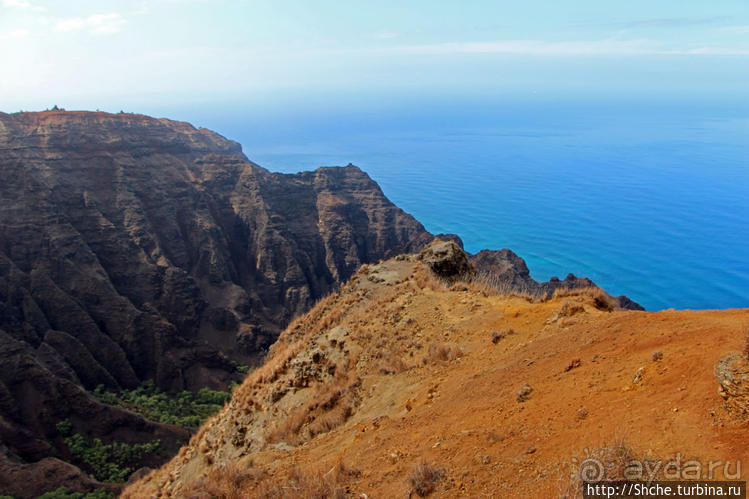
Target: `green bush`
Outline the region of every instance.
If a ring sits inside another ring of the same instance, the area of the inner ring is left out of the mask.
[[[232,395],[228,392],[217,391],[207,388],[203,388],[195,395],[188,391],[183,391],[175,395],[170,395],[158,389],[150,379],[133,390],[124,390],[120,393],[107,392],[101,385],[94,390],[93,394],[105,403],[131,410],[153,421],[196,429],[202,422],[222,408]]]
[[[69,419],[67,419],[57,423],[56,428],[58,432],[61,436],[66,437],[71,436],[73,429],[72,424]]]
[[[85,494],[79,492],[71,491],[66,487],[62,486],[55,490],[56,491],[48,492],[36,498],[39,499],[114,499],[114,495],[108,492],[104,489],[101,489]],[[0,499],[5,499],[7,496],[0,496]]]
[[[89,444],[80,434],[76,434],[64,440],[76,462],[85,464],[97,480],[107,482],[124,482],[134,470],[132,466],[137,464],[144,458],[157,452],[160,448],[160,440],[137,444],[130,444],[119,442],[114,442],[110,444],[105,444],[98,438],[94,439],[93,444]]]

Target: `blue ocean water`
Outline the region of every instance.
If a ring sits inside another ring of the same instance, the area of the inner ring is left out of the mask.
[[[392,201],[417,218],[429,231],[458,233],[469,250],[510,248],[526,260],[534,278],[541,280],[570,273],[588,277],[614,295],[625,294],[650,310],[749,307],[749,106],[728,101],[642,100],[592,102],[581,99],[558,102],[545,101],[401,105],[357,113],[336,109],[260,114],[249,112],[196,118],[199,123],[241,143],[248,158],[273,171],[292,172],[352,162],[368,172]]]

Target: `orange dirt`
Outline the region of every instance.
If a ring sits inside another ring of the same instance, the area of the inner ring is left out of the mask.
[[[749,424],[725,409],[712,368],[725,352],[744,348],[749,310],[635,312],[598,310],[593,296],[583,293],[535,303],[526,298],[492,295],[474,285],[442,285],[417,261],[401,259],[363,268],[340,292],[326,299],[287,329],[270,355],[267,366],[250,375],[225,410],[207,424],[174,461],[127,489],[123,497],[146,497],[157,494],[180,497],[249,497],[267,494],[306,494],[289,473],[335,475],[339,491],[351,497],[408,497],[412,490],[414,465],[423,463],[442,472],[432,494],[437,497],[560,497],[575,480],[576,464],[595,449],[624,442],[633,456],[654,459],[697,459],[707,469],[709,461],[731,462],[728,471],[734,473],[737,461],[749,468]],[[342,326],[348,333],[338,370],[347,362],[347,383],[331,376],[291,389],[276,402],[270,396],[270,384],[282,382],[298,354],[319,347],[328,356],[333,349],[323,340]],[[301,413],[297,409],[339,385],[355,408],[326,423],[331,429],[309,438],[305,428],[319,427],[324,407]],[[296,409],[301,437],[268,439]],[[246,416],[255,439],[251,445],[237,447],[229,439]],[[215,473],[229,468],[255,473],[240,480],[236,472]],[[526,383],[532,390],[525,401],[519,401],[518,393]],[[714,470],[714,478],[722,477],[723,466]],[[349,385],[356,375],[359,385]]]

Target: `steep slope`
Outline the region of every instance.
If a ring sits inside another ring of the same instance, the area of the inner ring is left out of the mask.
[[[67,452],[55,425],[70,418],[75,431],[110,441],[117,435],[132,442],[162,437],[167,452],[187,434],[179,428],[159,429],[143,419],[119,409],[104,408],[84,391],[102,385],[110,391],[133,387],[150,378],[164,390],[223,388],[239,376],[236,361],[253,362],[260,358],[285,324],[350,276],[361,264],[396,254],[431,237],[418,222],[388,201],[375,183],[357,167],[325,168],[294,175],[273,174],[247,160],[238,144],[188,124],[137,115],[55,111],[42,113],[0,114],[0,332],[2,453],[21,467],[47,456],[65,458]],[[116,421],[125,428],[120,433],[107,430],[94,421]]]
[[[601,463],[609,478],[617,478],[624,459],[663,459],[698,460],[707,478],[709,461],[722,463],[710,472],[716,478],[735,475],[737,462],[749,459],[745,387],[737,389],[747,359],[738,367],[735,353],[718,362],[724,352],[745,345],[749,310],[648,312],[610,310],[611,298],[595,289],[578,289],[540,300],[508,295],[454,273],[466,270],[466,257],[451,243],[440,243],[414,255],[363,267],[347,284],[295,321],[281,335],[262,367],[250,374],[225,408],[204,426],[169,464],[125,490],[124,497],[321,497],[407,497],[413,492],[448,497],[552,497],[575,493],[582,463]],[[430,268],[443,275],[438,280]]]
[[[421,225],[388,201],[375,183],[356,167],[330,168],[294,175],[271,174],[243,157],[240,146],[204,129],[197,130],[188,124],[124,114],[50,112],[0,115],[0,240],[3,244],[0,260],[4,287],[2,328],[13,336],[37,346],[44,342],[71,345],[63,355],[74,364],[87,364],[90,373],[71,365],[85,386],[89,378],[115,386],[132,386],[143,378],[156,378],[160,387],[177,388],[209,385],[228,363],[219,356],[189,349],[201,341],[248,357],[266,349],[282,326],[351,275],[360,264],[401,252],[411,241],[427,234]],[[66,332],[78,342],[44,339],[49,330]]]

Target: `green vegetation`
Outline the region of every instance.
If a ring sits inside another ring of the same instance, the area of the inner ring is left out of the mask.
[[[108,405],[121,407],[135,412],[152,421],[196,429],[204,421],[223,407],[231,397],[231,393],[203,388],[196,394],[186,391],[171,395],[159,390],[150,379],[133,390],[124,390],[118,393],[108,391],[101,385],[94,390],[93,395]],[[80,434],[74,432],[74,427],[70,420],[66,419],[57,423],[56,428],[64,440],[73,458],[74,464],[80,465],[99,481],[110,482],[124,482],[134,470],[141,466],[144,459],[160,451],[161,447],[158,440],[152,442],[131,444],[116,441],[106,444],[96,437],[91,444]],[[62,488],[44,495],[44,499],[99,499],[111,496],[92,495],[100,492],[85,495]]]
[[[64,437],[68,437],[72,435],[73,431],[72,423],[67,419],[57,423],[56,428],[59,434]]]
[[[76,461],[83,463],[90,469],[91,473],[97,480],[107,482],[124,482],[134,470],[131,466],[137,464],[144,458],[157,452],[160,448],[160,441],[156,440],[148,443],[130,444],[119,442],[114,442],[110,444],[104,444],[100,439],[96,438],[91,446],[80,434],[76,434],[71,437],[66,438],[65,442]]]
[[[52,492],[48,492],[36,498],[39,499],[114,499],[114,495],[103,489],[100,489],[96,491],[85,494],[79,492],[71,491],[66,487],[62,486]],[[0,496],[0,499],[4,499],[4,496]]]
[[[92,393],[106,404],[122,407],[133,411],[153,421],[191,428],[197,428],[202,422],[222,408],[230,398],[231,393],[203,388],[195,395],[187,390],[174,395],[170,395],[158,389],[149,379],[134,390],[124,390],[120,393],[106,392],[103,386],[97,387]]]

